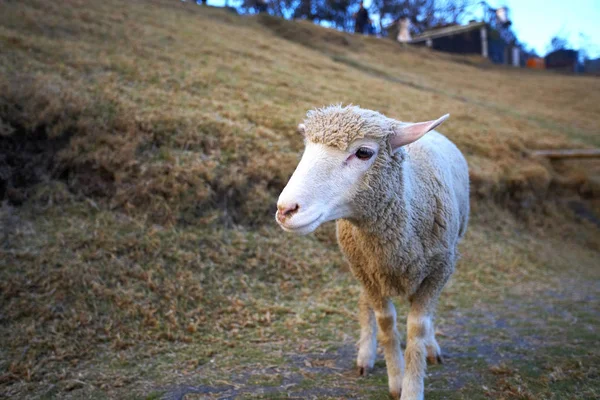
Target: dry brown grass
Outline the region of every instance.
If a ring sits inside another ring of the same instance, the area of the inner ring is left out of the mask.
[[[600,192],[598,161],[550,162],[529,157],[527,149],[598,146],[600,79],[562,76],[494,67],[476,58],[467,59],[402,47],[385,40],[357,37],[301,22],[296,23],[265,17],[238,17],[227,12],[174,1],[0,1],[0,147],[0,178],[8,180],[0,215],[0,393],[9,396],[63,396],[147,394],[151,387],[178,381],[214,360],[222,363],[205,377],[214,384],[249,358],[258,363],[280,362],[254,348],[276,342],[295,349],[301,339],[310,339],[307,349],[350,341],[347,332],[355,332],[354,303],[358,290],[337,250],[331,224],[309,237],[284,236],[272,222],[274,201],[296,165],[302,144],[294,129],[308,108],[333,103],[355,103],[406,120],[427,119],[450,111],[452,118],[442,129],[464,151],[470,164],[473,187],[473,222],[462,249],[463,257],[456,278],[447,290],[442,311],[466,309],[514,295],[510,282],[533,281],[532,294],[546,290],[570,266],[586,279],[597,279],[597,258],[600,242],[593,220]],[[516,380],[505,376],[491,391],[509,398]],[[565,204],[567,200],[578,203],[582,221],[577,222]]]
[[[528,148],[575,147],[597,144],[600,82],[596,78],[562,77],[448,62],[454,58],[417,49],[405,49],[385,40],[357,37],[305,24],[266,18],[237,18],[219,10],[196,10],[167,2],[154,2],[146,9],[139,3],[114,7],[109,3],[100,6],[75,1],[62,5],[28,2],[24,7],[6,2],[3,13],[2,106],[3,125],[16,131],[72,134],[74,138],[60,156],[61,169],[84,191],[108,194],[112,206],[151,213],[158,222],[172,221],[189,216],[229,222],[260,223],[272,212],[269,204],[293,169],[301,143],[293,129],[308,108],[334,102],[355,103],[410,121],[449,112],[454,116],[444,131],[465,151],[471,165],[474,192],[484,197],[511,197],[522,203],[545,198],[549,187],[571,182],[575,192],[591,179],[581,167],[575,180],[527,156]]]

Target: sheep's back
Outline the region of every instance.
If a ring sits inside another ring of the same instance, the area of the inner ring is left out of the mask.
[[[430,213],[433,206],[437,223],[445,225],[449,232],[450,238],[458,240],[465,233],[469,212],[469,179],[467,162],[460,150],[447,138],[436,131],[432,131],[419,140],[406,147],[407,157],[406,167],[410,196],[415,207],[423,209],[423,213]]]

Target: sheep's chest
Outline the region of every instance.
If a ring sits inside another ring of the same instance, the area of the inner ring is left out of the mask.
[[[337,232],[338,242],[341,250],[349,262],[352,273],[360,281],[367,291],[387,296],[406,295],[412,294],[422,279],[420,275],[422,268],[414,264],[414,258],[412,261],[405,257],[406,253],[399,251],[397,246],[384,242],[357,230],[353,225],[341,219],[337,224]]]

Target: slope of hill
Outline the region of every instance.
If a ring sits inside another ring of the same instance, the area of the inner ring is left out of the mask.
[[[332,103],[354,103],[406,121],[430,119],[449,112],[452,116],[442,129],[468,157],[473,185],[473,216],[459,269],[441,304],[440,327],[451,367],[434,368],[428,381],[428,396],[446,398],[502,397],[507,398],[546,398],[556,391],[584,399],[597,393],[597,363],[600,357],[593,344],[598,312],[597,263],[600,240],[596,226],[600,191],[600,166],[596,160],[552,162],[530,156],[529,150],[544,148],[585,148],[600,145],[600,79],[499,68],[474,57],[464,58],[400,46],[388,40],[338,33],[306,22],[290,22],[266,16],[242,17],[221,10],[168,0],[28,2],[0,1],[0,221],[0,393],[9,396],[143,396],[166,391],[175,396],[187,387],[216,396],[234,393],[250,398],[290,392],[304,398],[385,397],[385,373],[381,365],[369,379],[359,381],[350,376],[356,327],[354,312],[358,289],[337,250],[331,223],[309,237],[284,236],[273,222],[274,201],[295,167],[303,143],[294,130],[308,109]]]

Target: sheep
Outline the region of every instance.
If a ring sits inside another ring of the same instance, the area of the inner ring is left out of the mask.
[[[459,149],[443,135],[432,130],[448,118],[448,114],[432,122],[405,123],[386,117],[378,112],[351,106],[335,105],[307,112],[306,120],[298,128],[305,138],[305,151],[295,171],[278,199],[276,220],[285,231],[306,235],[326,221],[336,220],[338,244],[348,262],[353,274],[362,285],[358,303],[358,317],[360,324],[357,363],[359,374],[364,375],[373,367],[376,356],[378,329],[387,367],[389,391],[393,398],[404,400],[423,399],[426,363],[442,363],[442,354],[435,337],[433,315],[440,292],[453,273],[458,255],[457,244],[466,231],[469,213],[469,187],[467,163]],[[391,298],[400,295],[409,301],[410,307],[407,322],[407,341],[404,358],[400,346],[400,337],[396,324],[396,312]]]

